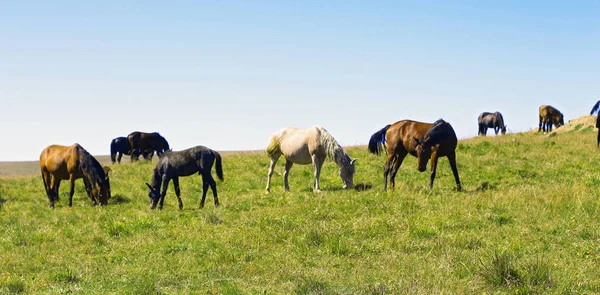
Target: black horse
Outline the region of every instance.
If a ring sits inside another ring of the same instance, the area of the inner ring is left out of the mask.
[[[600,146],[600,114],[598,114],[596,121],[596,128],[598,128],[598,132],[597,141],[598,146]],[[596,112],[600,109],[600,99],[593,107],[590,113],[590,115],[594,114]]]
[[[496,136],[500,130],[503,135],[506,133],[506,126],[504,122],[502,114],[499,112],[489,113],[491,112],[482,112],[478,117],[478,124],[479,128],[478,135],[485,136],[488,128],[494,128]]]
[[[111,160],[113,164],[116,162],[120,163],[122,155],[131,155],[131,148],[128,139],[125,137],[117,137],[111,141],[111,147],[110,145],[111,155]],[[142,156],[147,160],[152,160],[154,152],[151,148],[143,151]],[[135,156],[139,158],[139,153]]]
[[[169,181],[172,179],[178,200],[180,211],[183,207],[182,201],[180,196],[179,179],[180,176],[188,176],[197,172],[202,175],[203,185],[203,190],[200,204],[200,208],[203,208],[208,188],[210,185],[214,198],[215,206],[219,205],[217,194],[216,183],[211,174],[211,170],[214,162],[216,161],[216,172],[219,179],[223,181],[222,161],[219,153],[204,146],[197,146],[185,150],[173,152],[168,151],[162,155],[153,172],[152,185],[146,183],[150,190],[149,195],[151,203],[151,208],[154,209],[160,200],[159,209],[162,209]]]
[[[170,149],[169,145],[165,138],[156,132],[150,133],[136,131],[129,134],[127,138],[131,147],[132,152],[131,155],[131,161],[138,160],[140,154],[147,150],[156,151],[157,155],[160,156],[166,151]]]

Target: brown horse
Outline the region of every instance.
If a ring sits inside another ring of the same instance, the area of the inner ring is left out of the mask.
[[[539,125],[538,132],[542,131],[547,132],[552,132],[552,125],[554,124],[557,128],[564,125],[564,115],[560,111],[553,107],[549,105],[541,105],[539,108]]]
[[[111,196],[108,172],[110,168],[101,166],[99,162],[80,145],[76,143],[70,146],[52,145],[45,148],[40,155],[40,167],[45,189],[50,203],[49,205],[52,209],[56,200],[58,200],[59,188],[61,180],[70,180],[69,206],[71,207],[74,190],[74,183],[76,179],[83,178],[84,184],[89,198],[93,201],[94,205],[100,204],[105,206],[108,200]]]
[[[431,159],[430,189],[432,188],[436,172],[439,157],[447,157],[454,175],[457,186],[457,190],[461,191],[461,186],[458,172],[456,164],[456,156],[455,151],[457,144],[457,138],[452,126],[441,119],[432,124],[408,120],[403,120],[387,126],[382,129],[371,136],[368,147],[369,151],[374,154],[379,154],[387,141],[387,159],[384,169],[383,191],[387,189],[387,178],[390,171],[390,186],[393,190],[395,186],[395,176],[404,159],[409,153],[418,158],[418,170],[423,173],[426,169],[427,162]]]
[[[170,149],[168,143],[165,138],[156,132],[150,133],[136,131],[131,133],[127,136],[131,149],[131,160],[132,162],[138,159],[140,154],[142,154],[146,151],[156,151],[157,155],[160,156],[166,151]]]

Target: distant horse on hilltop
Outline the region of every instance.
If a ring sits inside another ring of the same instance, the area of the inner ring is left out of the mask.
[[[500,130],[503,135],[506,133],[506,126],[504,122],[502,114],[499,112],[489,113],[491,112],[482,112],[478,117],[478,125],[479,129],[478,131],[478,135],[485,136],[488,128],[494,128],[496,136]]]
[[[539,125],[538,132],[542,131],[545,132],[552,132],[552,125],[555,125],[557,128],[564,125],[564,115],[557,109],[549,105],[541,105],[539,108]]]
[[[111,196],[110,186],[110,182],[108,174],[110,168],[101,166],[99,162],[80,145],[76,143],[70,146],[52,145],[45,148],[40,155],[40,167],[45,189],[50,203],[49,205],[52,209],[56,200],[58,200],[59,188],[61,180],[70,180],[69,207],[72,207],[72,200],[74,193],[74,184],[76,179],[83,178],[84,184],[89,198],[93,201],[94,205],[100,204],[106,205]]]
[[[162,209],[169,181],[173,180],[176,195],[178,199],[179,209],[183,209],[183,204],[180,196],[179,177],[188,176],[197,173],[202,176],[203,186],[200,208],[204,208],[205,199],[209,185],[213,193],[215,206],[219,205],[217,193],[216,183],[211,174],[212,165],[216,162],[216,172],[218,177],[222,182],[223,178],[222,161],[219,153],[204,146],[197,146],[185,150],[172,152],[168,151],[163,154],[153,171],[152,184],[145,183],[150,190],[149,195],[151,203],[151,208],[154,210],[157,204]]]
[[[131,149],[131,160],[132,162],[138,159],[140,154],[143,154],[144,151],[149,150],[156,151],[157,155],[161,156],[164,152],[170,150],[169,145],[165,138],[156,132],[150,133],[136,131],[131,133],[127,136]]]
[[[111,160],[113,164],[116,162],[120,163],[121,159],[123,155],[131,155],[131,147],[129,141],[127,137],[117,137],[112,140],[110,146]],[[154,151],[149,149],[143,151],[142,155],[143,155],[144,159],[148,160],[152,160],[152,158]],[[138,157],[140,155],[135,155]]]
[[[340,167],[339,174],[343,182],[343,188],[353,187],[353,177],[355,173],[355,164],[356,159],[351,159],[333,137],[323,128],[319,126],[315,126],[308,129],[288,128],[281,129],[272,135],[266,150],[271,160],[268,172],[266,191],[270,192],[270,184],[274,167],[282,154],[286,159],[285,169],[283,173],[285,190],[289,191],[288,177],[290,169],[294,163],[302,165],[312,164],[314,168],[314,175],[313,192],[320,192],[320,188],[319,179],[322,166],[325,160],[328,156]]]
[[[387,159],[384,168],[383,190],[387,190],[387,182],[388,174],[390,174],[390,186],[393,190],[395,186],[395,177],[405,157],[409,154],[418,158],[418,170],[423,173],[426,169],[427,162],[431,159],[430,189],[433,187],[439,157],[447,157],[449,161],[457,186],[457,190],[461,191],[461,187],[456,162],[456,157],[457,137],[451,125],[441,119],[432,124],[408,120],[403,120],[387,126],[373,134],[370,139],[368,147],[369,151],[374,154],[379,154],[382,150],[384,146],[387,148]],[[387,146],[384,145],[387,141]]]

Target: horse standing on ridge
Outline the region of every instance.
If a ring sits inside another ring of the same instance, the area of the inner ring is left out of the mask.
[[[564,123],[564,115],[560,111],[553,107],[549,105],[541,105],[539,108],[539,125],[538,132],[542,131],[545,132],[552,132],[552,125],[556,125],[556,128],[561,127]]]
[[[494,128],[496,136],[500,130],[503,136],[506,132],[506,126],[504,122],[502,114],[499,112],[489,113],[491,112],[482,112],[478,117],[478,125],[479,129],[478,131],[478,135],[485,136],[488,128]]]
[[[283,173],[285,190],[289,192],[289,187],[288,180],[289,172],[294,163],[302,165],[312,164],[314,168],[314,175],[313,192],[320,192],[320,188],[319,179],[322,166],[328,155],[340,168],[339,174],[343,182],[343,188],[353,187],[353,177],[355,173],[355,164],[356,159],[351,159],[333,137],[323,128],[319,126],[315,126],[307,129],[300,129],[291,127],[282,129],[274,133],[271,137],[266,152],[271,159],[268,174],[266,190],[269,194],[271,179],[275,165],[282,154],[286,159],[285,169]]]
[[[45,190],[49,200],[49,206],[54,209],[54,202],[58,200],[59,188],[61,180],[70,180],[69,207],[72,207],[72,200],[74,193],[74,184],[76,179],[83,178],[84,184],[89,198],[93,201],[94,205],[100,204],[106,205],[111,196],[110,186],[110,182],[108,174],[110,168],[101,166],[99,162],[81,146],[76,143],[70,146],[52,145],[45,148],[40,155],[40,168],[43,180]]]
[[[383,190],[387,190],[387,182],[388,174],[390,174],[390,188],[394,189],[395,185],[395,176],[405,157],[409,154],[418,158],[418,170],[423,173],[426,169],[427,162],[431,159],[431,168],[430,183],[429,187],[433,188],[434,181],[439,157],[447,157],[454,175],[458,191],[462,190],[456,163],[456,155],[455,150],[457,146],[457,137],[451,125],[441,119],[432,124],[408,120],[403,120],[387,126],[373,134],[370,139],[368,147],[369,151],[374,154],[379,154],[385,145],[387,149],[387,159],[384,168]]]
[[[157,204],[162,209],[169,181],[173,180],[176,195],[178,199],[179,209],[183,209],[183,205],[180,194],[179,181],[179,176],[188,176],[197,173],[202,176],[203,186],[200,208],[204,208],[205,199],[209,185],[213,193],[215,206],[219,205],[217,193],[216,183],[211,174],[212,165],[216,162],[216,172],[219,179],[223,181],[222,161],[219,153],[204,146],[196,146],[191,148],[180,151],[168,151],[163,154],[153,171],[152,184],[145,183],[150,190],[149,195],[151,203],[151,208],[154,210]]]

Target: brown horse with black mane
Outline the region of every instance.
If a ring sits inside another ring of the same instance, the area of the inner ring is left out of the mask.
[[[56,200],[58,200],[59,188],[61,180],[70,180],[69,207],[72,207],[72,200],[74,192],[74,183],[76,179],[83,178],[84,184],[89,198],[93,201],[94,205],[100,204],[105,206],[111,196],[108,172],[110,168],[101,166],[97,160],[79,144],[76,143],[70,146],[52,145],[45,148],[40,155],[40,167],[46,192],[50,203],[49,205],[52,209]]]
[[[368,147],[369,151],[374,154],[379,154],[387,142],[387,151],[388,155],[384,170],[383,190],[385,191],[387,187],[387,178],[390,171],[390,186],[393,190],[395,186],[395,177],[398,170],[404,159],[409,153],[418,158],[418,170],[423,173],[426,169],[427,162],[431,159],[430,189],[432,188],[436,172],[439,157],[447,157],[454,175],[458,191],[462,190],[456,163],[456,157],[455,150],[457,146],[457,137],[451,125],[441,119],[432,124],[408,120],[403,120],[387,126],[382,129],[371,136]]]
[[[146,151],[156,151],[157,155],[160,156],[166,151],[170,149],[168,143],[165,138],[156,132],[150,133],[136,131],[131,133],[127,136],[131,149],[131,160],[132,162],[138,159],[140,154],[142,154]]]

